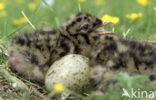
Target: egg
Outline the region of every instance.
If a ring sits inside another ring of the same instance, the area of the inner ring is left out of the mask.
[[[55,84],[60,83],[64,85],[67,89],[77,92],[81,92],[88,88],[89,86],[90,75],[90,71],[89,64],[88,65],[89,59],[87,57],[75,54],[71,54],[66,56],[65,56],[59,60],[54,62],[52,66],[49,69],[46,75],[45,81],[45,85],[47,90],[50,91],[52,90]]]

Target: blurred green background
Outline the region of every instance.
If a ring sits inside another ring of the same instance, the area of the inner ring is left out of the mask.
[[[156,0],[40,0],[0,0],[0,41],[4,41],[9,39],[16,34],[20,33],[22,31],[31,31],[33,30],[31,26],[23,20],[23,23],[21,18],[25,18],[24,17],[20,11],[24,11],[25,14],[31,22],[37,29],[42,28],[54,28],[61,25],[65,20],[67,17],[74,13],[76,13],[80,11],[80,7],[82,12],[87,12],[95,15],[99,17],[100,18],[106,14],[117,17],[121,20],[116,24],[115,25],[106,27],[108,29],[112,30],[112,27],[117,34],[121,34],[125,32],[129,29],[131,30],[127,36],[134,39],[146,39],[155,34],[156,32]],[[128,14],[132,14],[135,13],[142,13],[142,17],[138,18],[134,19],[136,20],[126,18],[127,13]]]

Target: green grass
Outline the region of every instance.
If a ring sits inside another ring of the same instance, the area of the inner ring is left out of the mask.
[[[114,28],[116,33],[120,34],[124,32],[129,28],[131,29],[130,33],[129,37],[130,36],[136,39],[138,38],[141,39],[145,39],[149,36],[155,33],[156,33],[156,27],[155,29],[156,23],[156,11],[153,10],[154,7],[156,7],[156,1],[152,0],[149,0],[152,2],[150,6],[146,7],[144,7],[140,5],[136,2],[136,0],[108,0],[103,0],[104,4],[105,5],[96,5],[95,2],[97,0],[87,0],[86,2],[82,3],[81,4],[81,8],[82,12],[88,12],[92,14],[96,15],[101,18],[104,14],[108,14],[112,16],[116,16],[120,18],[120,22],[116,25],[113,25]],[[38,7],[35,11],[30,11],[27,6],[32,0],[26,0],[21,4],[17,4],[16,2],[12,1],[8,1],[6,6],[6,10],[9,14],[5,17],[0,17],[0,39],[4,36],[11,33],[14,34],[17,32],[29,31],[33,30],[31,26],[29,24],[17,26],[12,24],[12,20],[20,18],[24,16],[21,13],[22,9],[35,27],[40,28],[47,27],[54,28],[61,24],[65,21],[68,16],[74,13],[79,12],[78,4],[77,0],[69,0],[71,1],[63,0],[53,0],[55,1],[53,6],[48,6],[47,8],[43,8],[39,6]],[[125,17],[126,14],[131,13],[138,13],[140,12],[144,13],[143,14],[143,18],[136,20],[137,21],[132,21],[126,18]],[[34,0],[32,1],[36,1],[38,0]]]
[[[69,16],[74,13],[80,12],[79,10],[78,1],[76,0],[54,0],[54,5],[52,6],[48,5],[44,8],[40,6],[40,2],[45,0],[38,1],[40,0],[23,0],[24,2],[20,4],[17,3],[16,0],[1,0],[0,2],[3,1],[7,4],[4,10],[7,11],[8,15],[4,17],[0,16],[0,65],[5,64],[7,64],[7,60],[8,58],[3,51],[5,51],[6,53],[7,48],[7,44],[11,38],[15,36],[17,34],[21,34],[22,32],[29,31],[33,31],[34,29],[28,23],[26,24],[16,25],[12,24],[13,20],[18,19],[23,17],[21,11],[25,11],[24,12],[31,22],[37,29],[44,28],[56,28],[60,26],[67,18]],[[153,7],[156,7],[156,0],[148,0],[151,2],[149,6],[145,7],[142,6],[137,3],[136,0],[101,0],[105,3],[103,5],[99,5],[95,4],[95,0],[87,0],[86,2],[82,3],[80,3],[81,11],[90,13],[100,18],[105,14],[110,14],[108,15],[119,17],[120,19],[119,23],[114,25],[111,25],[107,27],[104,28],[107,30],[112,30],[114,27],[114,30],[118,35],[123,36],[121,35],[129,29],[130,29],[130,31],[127,36],[130,39],[141,40],[145,40],[149,39],[156,40],[156,12]],[[136,13],[140,13],[138,12],[143,12],[143,17],[134,21],[131,20],[126,18],[126,14]],[[30,11],[28,8],[28,4],[31,2],[35,2],[38,6],[34,11]]]

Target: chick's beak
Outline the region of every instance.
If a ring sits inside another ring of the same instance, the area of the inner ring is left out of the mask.
[[[111,21],[103,21],[102,24],[102,26],[106,26],[108,24],[115,24]]]
[[[104,30],[101,30],[97,32],[99,35],[108,34],[113,34],[115,32],[107,31],[103,29]],[[115,24],[111,21],[103,21],[101,26],[99,27],[107,26],[105,25],[111,24]]]

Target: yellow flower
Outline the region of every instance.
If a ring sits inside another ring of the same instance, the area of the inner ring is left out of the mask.
[[[77,1],[81,3],[82,2],[86,2],[88,0],[79,0]]]
[[[103,5],[104,3],[104,1],[102,0],[94,0],[97,5]]]
[[[117,24],[118,23],[120,19],[117,17],[113,17],[109,15],[105,14],[107,15],[105,15],[100,19],[103,21],[111,21],[115,24]]]
[[[53,87],[56,92],[63,92],[65,89],[64,85],[60,83],[58,83],[53,86],[55,87]]]
[[[149,4],[149,0],[137,0],[138,3],[143,6],[148,6]]]
[[[21,3],[25,0],[16,0],[17,3]]]
[[[1,2],[0,3],[0,10],[3,10],[5,7],[5,3]]]
[[[27,20],[25,18],[21,18],[19,19],[13,20],[13,24],[15,25],[19,25],[27,23]]]
[[[32,11],[34,11],[37,7],[37,5],[36,4],[31,2],[31,3],[28,4],[28,8]]]
[[[143,16],[142,13],[137,13],[139,14],[135,13],[131,13],[133,14],[127,14],[126,17],[132,20],[135,20],[142,17]]]
[[[4,11],[0,11],[0,16],[4,16],[2,17],[7,16],[7,12],[3,10]]]

